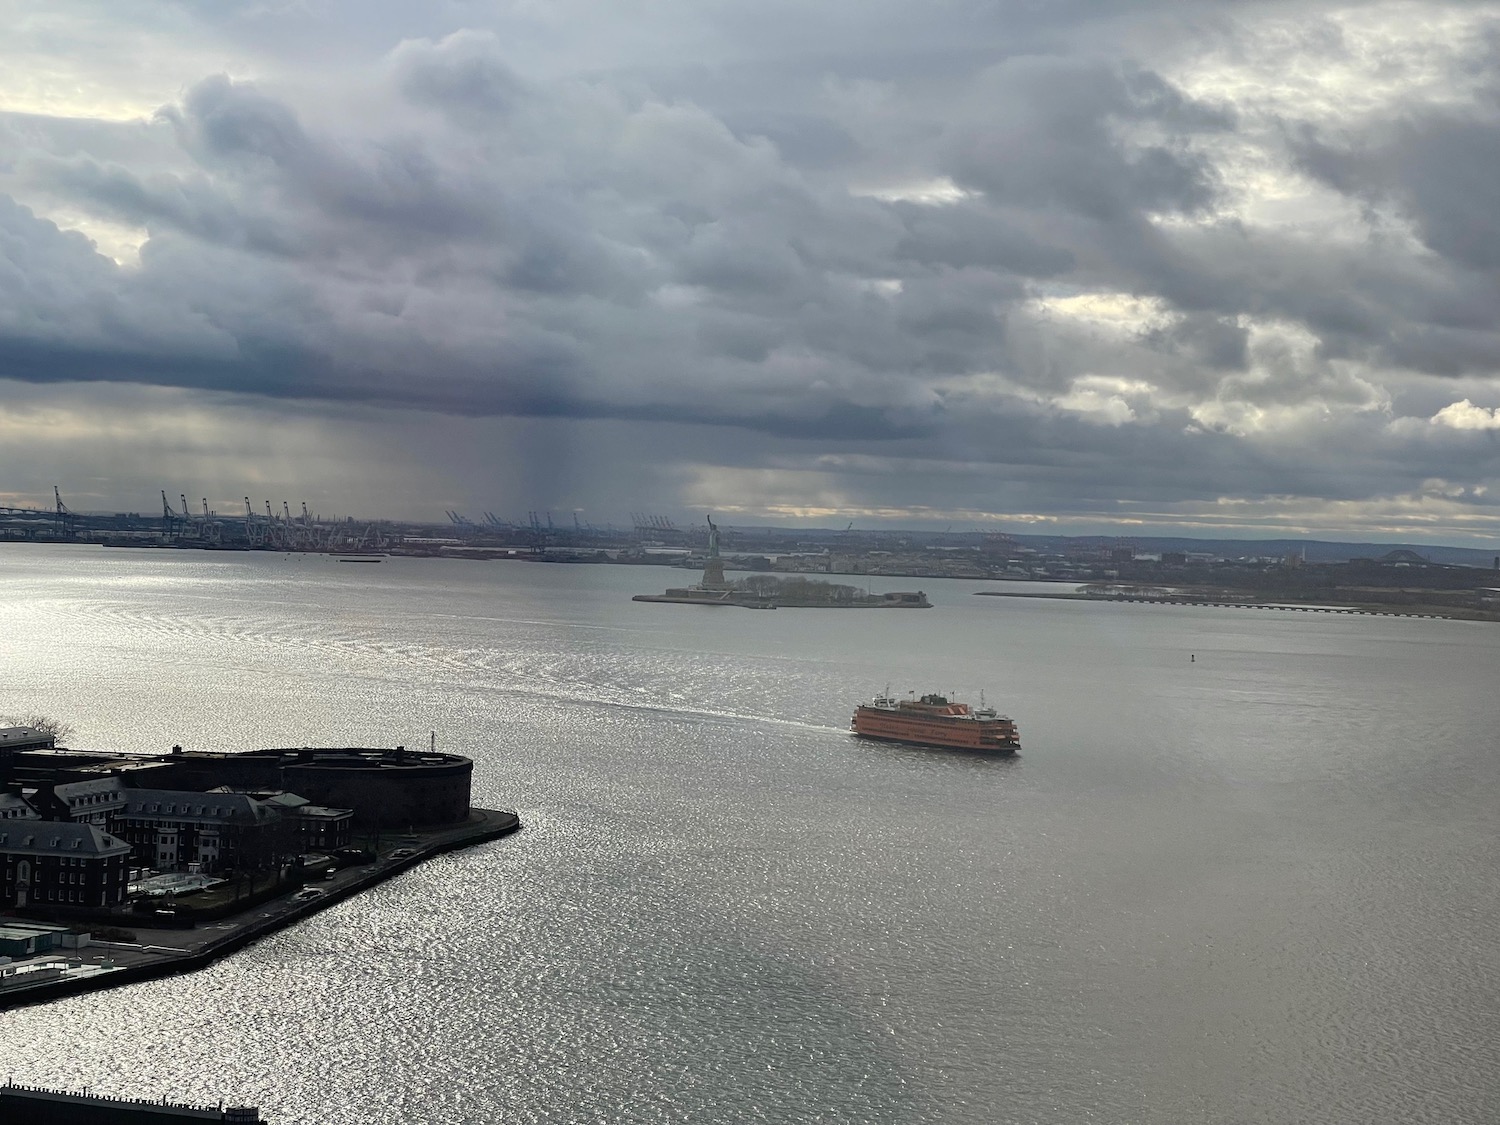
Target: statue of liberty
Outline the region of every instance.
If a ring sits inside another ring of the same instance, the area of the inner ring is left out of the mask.
[[[709,530],[707,558],[701,586],[705,590],[726,590],[730,588],[724,573],[724,568],[719,551],[719,530],[709,514],[707,518]]]

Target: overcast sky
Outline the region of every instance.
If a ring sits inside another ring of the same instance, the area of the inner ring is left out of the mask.
[[[1277,534],[1493,543],[1500,528],[1500,3],[1151,0],[402,0],[0,0],[0,505],[49,503],[54,483],[76,509],[151,510],[161,489],[230,510],[247,494],[329,513],[441,519],[447,509],[623,522],[633,509],[738,522],[893,523],[1069,533]]]

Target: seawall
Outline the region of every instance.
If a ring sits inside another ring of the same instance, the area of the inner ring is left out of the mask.
[[[125,959],[128,963],[85,976],[66,977],[0,993],[0,1011],[200,969],[262,938],[417,866],[426,859],[509,835],[523,827],[514,811],[471,809],[469,823],[431,832],[423,839],[399,849],[412,854],[382,856],[362,869],[349,869],[336,883],[317,888],[324,893],[305,899],[294,899],[291,893],[256,905],[226,920],[234,928],[228,931],[218,928],[173,931],[168,939],[173,945],[98,942],[89,947]]]

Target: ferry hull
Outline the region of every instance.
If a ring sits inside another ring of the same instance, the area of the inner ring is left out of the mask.
[[[851,728],[851,732],[860,738],[870,740],[930,749],[940,749],[999,756],[1015,756],[1020,754],[1020,743],[976,745],[964,742],[938,741],[924,738],[904,737],[866,733]]]

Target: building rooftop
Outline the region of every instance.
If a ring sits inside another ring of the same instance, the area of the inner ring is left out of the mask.
[[[264,805],[283,813],[298,816],[336,818],[351,815],[353,810],[315,805],[309,799],[288,791],[240,790],[225,786],[219,786],[207,791],[208,794],[239,794],[249,796]]]
[[[258,758],[276,758],[283,765],[327,766],[341,769],[364,768],[385,770],[449,765],[467,762],[467,758],[439,751],[425,750],[410,750],[400,746],[393,748],[312,748],[308,747],[258,750],[243,752],[241,756],[252,760]]]
[[[264,803],[286,809],[296,809],[311,804],[307,799],[296,794],[283,791],[274,794],[266,795],[260,798]]]
[[[55,743],[55,737],[30,727],[22,727],[0,727],[0,750],[15,750],[52,748]]]
[[[104,856],[129,853],[129,845],[92,825],[77,823],[49,821],[13,821],[0,823],[0,852],[41,856],[66,855],[85,855]]]
[[[57,784],[54,788],[54,792],[65,799],[102,794],[114,795],[124,789],[121,780],[116,776],[107,776]]]
[[[56,784],[51,788],[55,798],[73,810],[95,807],[102,808],[117,808],[125,803],[124,787],[118,776],[111,775],[90,779]]]
[[[39,934],[60,934],[68,932],[68,927],[49,924],[29,923],[20,920],[6,919],[0,925],[0,939],[21,940],[35,937]]]
[[[7,791],[0,791],[0,821],[11,820],[30,820],[39,819],[39,815],[33,806],[20,794]]]
[[[158,817],[169,816],[187,820],[228,821],[257,821],[266,819],[271,813],[264,805],[245,794],[217,792],[209,793],[178,790],[126,789],[124,793],[126,805],[122,815],[128,817]]]
[[[339,819],[354,814],[352,809],[331,807],[306,804],[296,810],[298,816],[304,817],[328,819]]]

